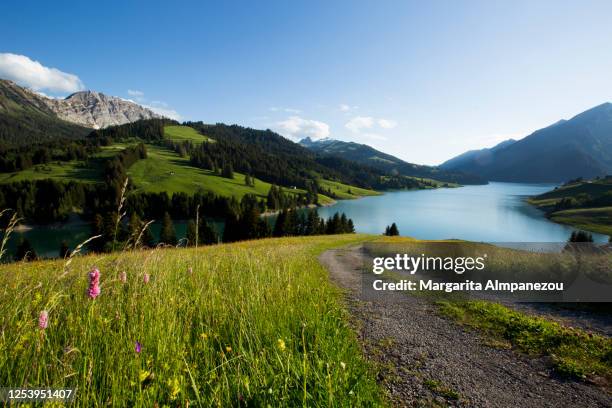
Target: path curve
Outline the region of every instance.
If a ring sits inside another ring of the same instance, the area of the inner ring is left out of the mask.
[[[496,348],[477,332],[465,329],[459,325],[438,315],[434,306],[424,299],[395,292],[385,292],[383,297],[362,289],[362,285],[370,289],[374,274],[362,272],[366,255],[362,246],[325,251],[318,259],[329,271],[332,281],[345,290],[347,303],[366,356],[382,367],[379,381],[386,387],[395,406],[523,407],[612,407],[612,399],[605,391],[589,384],[557,378],[548,367],[544,358],[530,358],[511,350]]]

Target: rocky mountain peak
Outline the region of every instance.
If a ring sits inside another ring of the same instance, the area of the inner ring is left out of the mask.
[[[57,115],[61,119],[88,127],[97,129],[115,125],[119,125],[139,120],[155,118],[161,118],[161,116],[146,108],[133,102],[94,91],[89,90],[74,93],[63,99],[47,99],[48,105]]]

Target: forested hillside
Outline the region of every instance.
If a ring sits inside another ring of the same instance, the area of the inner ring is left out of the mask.
[[[81,139],[91,131],[84,127],[59,119],[55,113],[46,105],[41,96],[20,87],[9,81],[0,79],[0,148],[30,145],[32,143],[51,141],[59,139]]]
[[[612,235],[612,176],[608,176],[591,180],[574,179],[546,193],[530,198],[530,203],[545,211],[553,221],[573,225],[591,231]]]
[[[314,141],[309,138],[306,138],[300,141],[301,145],[307,148],[321,157],[325,157],[342,158],[343,160],[361,164],[389,174],[413,177],[433,179],[449,183],[466,184],[485,184],[486,181],[477,175],[459,171],[449,171],[435,166],[419,165],[406,162],[394,156],[377,150],[368,145],[351,142],[347,142],[331,139],[326,139]]]

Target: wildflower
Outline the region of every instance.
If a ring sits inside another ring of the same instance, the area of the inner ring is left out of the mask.
[[[136,353],[140,353],[142,351],[142,347],[141,343],[138,342],[140,341],[136,341],[135,344],[135,351]]]
[[[143,277],[143,281],[145,284],[149,282],[150,278],[150,275],[147,273],[145,273]]]
[[[207,340],[208,336],[206,333],[201,333],[200,335],[201,339],[206,340]]]
[[[189,274],[193,274],[193,270],[192,267],[189,267],[187,271],[188,271]]]
[[[127,281],[127,274],[124,270],[123,272],[121,272],[120,276],[120,280],[122,283],[126,283]]]
[[[340,362],[340,365],[343,370],[347,369],[346,368],[346,364],[344,362]]]
[[[179,380],[175,377],[176,378],[170,379],[168,380],[167,384],[170,389],[170,398],[171,400],[175,400],[180,392],[181,391],[180,386]]]
[[[45,310],[44,310],[40,312],[39,316],[39,320],[38,325],[41,330],[43,330],[47,328],[48,326],[48,312]]]
[[[138,374],[138,379],[141,381],[139,382],[144,382],[151,374],[151,372],[146,370],[140,370],[140,371]]]
[[[277,342],[278,349],[282,352],[285,351],[286,347],[285,343],[283,339],[278,339]]]
[[[95,267],[89,272],[89,281],[88,296],[93,299],[100,295],[101,290],[99,285],[100,281],[100,271]]]
[[[228,352],[228,353],[232,351],[232,350],[231,346],[226,346],[226,352]]]

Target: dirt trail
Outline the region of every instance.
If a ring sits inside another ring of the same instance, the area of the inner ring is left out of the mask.
[[[492,347],[479,333],[465,330],[460,326],[438,315],[434,306],[424,299],[390,291],[381,296],[364,288],[370,288],[375,275],[363,272],[365,254],[360,246],[344,249],[330,250],[320,256],[321,263],[328,268],[332,280],[347,291],[347,300],[367,356],[382,364],[383,373],[379,379],[387,389],[397,406],[532,407],[612,407],[612,399],[605,391],[584,383],[559,379],[550,370],[544,359],[530,358],[509,350]]]

